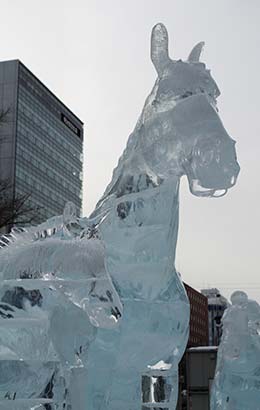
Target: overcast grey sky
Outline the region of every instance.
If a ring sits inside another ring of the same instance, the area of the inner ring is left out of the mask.
[[[161,20],[169,30],[171,57],[185,59],[195,43],[204,39],[206,45],[202,60],[207,64],[222,93],[219,99],[220,116],[228,132],[237,142],[237,149],[241,170],[237,185],[222,199],[206,199],[194,197],[188,192],[186,182],[182,184],[180,204],[181,212],[180,228],[176,267],[182,274],[184,280],[195,287],[218,286],[227,297],[234,288],[243,288],[260,301],[259,237],[260,163],[260,106],[259,102],[260,88],[259,74],[260,60],[259,52],[260,42],[259,28],[260,14],[260,0],[107,0],[0,0],[1,9],[0,40],[0,60],[19,58],[85,122],[84,215],[89,214],[110,180],[111,174],[141,111],[145,98],[153,86],[156,75],[149,56],[150,33],[154,24]]]

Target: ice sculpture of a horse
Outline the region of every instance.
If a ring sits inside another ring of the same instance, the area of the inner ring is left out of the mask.
[[[235,143],[227,134],[217,114],[216,101],[219,91],[209,72],[199,59],[203,43],[198,44],[192,51],[187,61],[175,61],[170,59],[168,53],[168,34],[162,23],[153,28],[151,46],[151,56],[158,75],[154,88],[148,97],[141,115],[115,170],[110,184],[88,220],[82,223],[100,232],[105,245],[105,253],[100,252],[100,268],[106,267],[106,281],[111,277],[113,284],[106,290],[102,287],[94,314],[87,312],[89,317],[98,317],[99,306],[103,300],[111,302],[100,325],[96,327],[95,335],[88,340],[86,367],[87,377],[86,386],[78,379],[78,389],[83,386],[86,396],[86,407],[90,410],[140,410],[141,406],[175,409],[178,393],[178,365],[187,344],[189,321],[189,304],[181,279],[174,267],[178,225],[179,201],[179,183],[182,176],[187,175],[191,192],[198,196],[220,196],[236,183],[239,167],[236,160]],[[157,394],[156,386],[145,383],[141,387],[141,380],[143,375],[155,377],[165,375],[165,389]],[[71,301],[75,296],[95,292],[95,288],[74,290],[72,281],[62,293]],[[67,253],[72,256],[78,247],[88,246],[88,238],[83,238],[67,246]],[[125,309],[118,327],[104,328],[106,320],[115,322],[122,311],[117,299],[116,290]],[[74,270],[73,264],[62,264],[68,280],[73,280]],[[59,344],[63,344],[65,352],[68,332],[56,342],[56,351],[64,355]],[[87,258],[80,268],[87,270],[91,278],[97,274],[87,267]],[[45,271],[54,272],[50,259],[45,265]],[[71,406],[73,410],[85,409],[83,402],[82,407]],[[45,297],[47,304],[50,299],[48,288]],[[78,311],[82,310],[83,304],[77,303]],[[76,315],[71,315],[75,320],[74,330],[77,325]],[[58,309],[58,318],[65,316]],[[102,247],[97,239],[97,247]],[[91,331],[86,325],[86,333]]]
[[[189,321],[189,304],[181,279],[174,267],[178,226],[180,177],[187,175],[191,193],[197,196],[210,197],[222,196],[235,184],[239,170],[235,150],[235,143],[226,132],[217,113],[216,100],[220,93],[216,84],[204,64],[199,61],[203,43],[199,43],[191,52],[187,61],[171,60],[168,53],[168,35],[165,27],[158,23],[152,31],[151,44],[151,58],[158,75],[156,82],[145,103],[142,113],[113,174],[112,180],[90,218],[101,219],[99,227],[106,245],[106,267],[124,306],[122,322],[116,332],[98,329],[96,339],[90,347],[88,368],[89,380],[88,384],[89,410],[140,410],[141,374],[157,375],[167,374],[166,387],[162,393],[154,394],[156,387],[143,382],[143,407],[159,407],[175,409],[178,393],[178,365],[187,344]]]

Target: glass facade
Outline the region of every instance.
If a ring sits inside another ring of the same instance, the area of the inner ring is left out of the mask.
[[[15,191],[19,194],[30,194],[29,202],[32,206],[39,208],[39,222],[54,215],[62,214],[66,201],[74,201],[79,214],[81,210],[82,196],[82,167],[83,123],[45,87],[23,64],[19,62],[18,77],[18,91],[16,115],[16,143],[15,166]]]

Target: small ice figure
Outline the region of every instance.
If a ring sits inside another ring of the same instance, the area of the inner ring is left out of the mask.
[[[214,381],[211,392],[211,410],[260,410],[260,306],[256,301],[250,300],[245,292],[241,291],[237,291],[232,294],[231,299],[232,305],[225,312],[222,319],[223,327],[223,332],[218,352],[217,364]]]

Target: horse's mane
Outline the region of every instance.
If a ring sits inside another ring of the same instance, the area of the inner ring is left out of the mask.
[[[99,233],[89,221],[88,218],[79,218],[77,215],[77,210],[73,202],[67,202],[65,205],[64,210],[62,215],[55,216],[48,219],[42,223],[36,226],[24,227],[18,227],[14,226],[9,234],[0,235],[0,250],[4,250],[14,246],[18,247],[46,239],[46,238],[65,239],[73,239],[78,237],[80,239],[84,238],[91,239],[99,239]]]
[[[4,234],[0,236],[0,248],[4,248],[9,246],[15,243],[27,243],[55,235],[59,231],[63,228],[64,224],[62,216],[56,216],[51,218],[44,222],[36,226],[26,227],[16,227],[16,226],[12,228],[10,234]]]
[[[42,223],[36,226],[26,227],[12,227],[10,234],[4,234],[0,236],[0,249],[3,250],[9,249],[15,246],[15,247],[24,246],[47,238],[56,237],[56,238],[73,237],[70,233],[68,228],[64,222],[64,219],[62,215],[53,217]]]
[[[101,213],[107,208],[107,203],[110,203],[113,197],[121,196],[122,185],[124,185],[124,179],[133,174],[140,174],[145,173],[152,174],[143,156],[139,162],[138,157],[138,146],[139,146],[141,137],[143,124],[153,115],[155,108],[152,104],[156,96],[158,85],[158,80],[157,80],[151,92],[146,99],[143,109],[135,127],[128,139],[126,147],[119,159],[117,166],[113,169],[112,178],[100,200],[98,202],[93,212],[90,216],[90,219],[94,218]],[[152,176],[156,179],[155,175]]]

